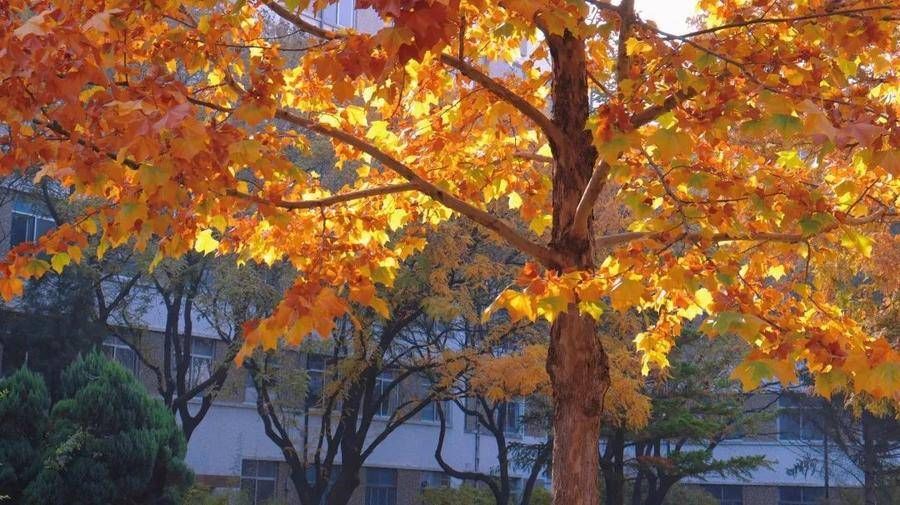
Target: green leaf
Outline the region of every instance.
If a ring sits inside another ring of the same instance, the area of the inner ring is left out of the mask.
[[[788,114],[774,114],[768,123],[783,136],[789,136],[798,133],[802,130],[802,124],[799,118]]]
[[[836,221],[834,217],[826,213],[817,212],[811,216],[807,216],[799,220],[799,224],[804,235],[808,236],[818,233]]]

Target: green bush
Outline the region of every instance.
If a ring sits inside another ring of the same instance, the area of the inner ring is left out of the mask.
[[[698,487],[686,485],[676,485],[667,493],[664,503],[666,505],[718,505],[720,502],[709,493]]]
[[[128,371],[96,352],[71,364],[62,373],[62,397],[50,410],[47,434],[41,452],[40,469],[25,489],[22,502],[31,505],[110,505],[142,503],[164,505],[180,503],[182,495],[192,480],[192,474],[183,461],[186,448],[183,437],[171,414],[160,401],[153,399]]]
[[[40,470],[40,452],[46,430],[50,399],[46,385],[41,376],[23,367],[7,378],[0,380],[0,497],[11,503],[19,503],[25,488]]]
[[[434,488],[430,488],[423,490],[423,505],[495,505],[495,501],[491,492],[487,489],[476,488],[468,485],[464,485],[457,488],[444,487]]]

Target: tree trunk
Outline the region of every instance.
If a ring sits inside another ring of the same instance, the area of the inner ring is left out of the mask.
[[[625,495],[624,488],[625,484],[624,469],[624,430],[617,427],[609,438],[606,448],[606,463],[601,472],[604,480],[605,505],[624,505],[625,501]]]
[[[342,467],[336,480],[327,497],[327,505],[345,505],[349,503],[355,490],[359,487],[360,483],[359,472],[359,467],[354,466],[356,471],[351,471],[351,469]]]
[[[555,505],[600,505],[599,454],[600,422],[603,397],[609,385],[609,371],[608,360],[599,338],[597,324],[590,316],[582,315],[574,303],[552,323],[547,369],[551,381],[554,401],[553,496]],[[562,35],[547,34],[553,69],[552,92],[552,121],[562,134],[550,140],[555,166],[552,200],[553,208],[553,227],[550,246],[565,262],[556,267],[560,270],[571,268],[589,270],[593,268],[593,255],[590,229],[592,218],[588,219],[586,227],[576,222],[576,212],[595,167],[597,156],[591,132],[587,130],[589,107],[585,46],[583,41],[567,31]]]
[[[551,344],[548,368],[554,392],[553,498],[556,505],[596,505],[600,504],[599,487],[599,445],[602,398],[609,384],[608,364],[597,334],[595,322],[588,316],[579,315],[573,306],[569,312],[561,315],[554,324],[551,331]]]
[[[878,484],[877,469],[877,457],[875,450],[871,424],[872,420],[871,414],[864,410],[861,417],[863,448],[863,455],[864,491],[864,501],[865,505],[878,505],[877,488]]]

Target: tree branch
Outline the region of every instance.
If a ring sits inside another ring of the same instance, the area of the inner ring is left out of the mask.
[[[616,67],[616,73],[617,83],[620,84],[627,74],[628,67],[627,42],[632,30],[631,30],[634,20],[634,0],[622,0],[617,10],[620,17],[620,25],[618,41]]]
[[[849,225],[856,226],[875,222],[888,215],[897,215],[883,208],[870,215],[857,218],[847,218],[842,222],[836,222],[824,227],[813,235],[798,233],[776,232],[762,232],[742,234],[717,233],[707,237],[695,232],[683,234],[683,239],[692,240],[709,240],[713,242],[746,241],[765,241],[795,243],[807,240],[812,236],[826,233],[835,229],[842,225]],[[668,232],[626,232],[607,235],[595,239],[595,244],[599,247],[608,247],[618,245],[642,238],[652,238],[660,236]]]
[[[226,193],[231,196],[251,201],[263,205],[269,205],[292,210],[311,209],[326,207],[337,204],[374,196],[384,195],[415,190],[418,188],[412,183],[402,183],[364,189],[348,193],[338,194],[315,200],[289,201],[278,199],[269,199],[232,189],[228,189]]]
[[[342,130],[338,130],[283,110],[276,111],[276,117],[293,124],[327,136],[347,144],[369,155],[414,185],[416,189],[436,201],[494,232],[514,247],[536,259],[546,266],[554,266],[562,263],[555,252],[544,246],[527,239],[510,226],[495,216],[466,202],[431,183],[419,175],[409,167],[370,143]]]
[[[530,119],[557,145],[567,145],[567,139],[563,133],[548,117],[532,104],[474,66],[444,52],[441,56],[441,62],[456,69],[466,76],[482,86],[496,96],[512,105]]]
[[[609,164],[605,161],[601,161],[599,165],[594,169],[578,203],[573,220],[573,226],[575,230],[582,230],[587,234],[588,222],[593,210],[594,205],[605,184],[610,168]]]
[[[843,10],[836,10],[788,18],[766,18],[762,17],[745,21],[726,24],[680,35],[665,34],[664,39],[669,40],[681,39],[699,36],[725,30],[745,27],[760,24],[788,24],[801,21],[834,16],[849,16],[869,11],[885,10],[892,11],[900,10],[897,6],[872,6],[859,8]]]
[[[263,3],[277,15],[295,26],[302,31],[321,38],[329,40],[334,40],[341,37],[337,34],[317,26],[307,21],[300,15],[295,14],[288,9],[273,1],[267,1]]]

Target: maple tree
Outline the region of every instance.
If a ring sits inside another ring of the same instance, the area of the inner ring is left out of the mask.
[[[299,14],[305,9],[323,10],[328,0],[154,2],[5,0],[0,11],[0,116],[4,131],[0,175],[38,165],[38,176],[57,180],[86,202],[82,215],[32,244],[20,244],[0,265],[0,292],[7,300],[21,292],[23,281],[78,259],[92,235],[98,236],[98,254],[124,244],[139,249],[158,242],[157,260],[189,252],[232,254],[240,261],[288,261],[301,273],[272,315],[246,328],[240,360],[258,346],[274,348],[279,338],[294,345],[313,330],[326,335],[355,302],[385,314],[391,309],[375,288],[390,287],[402,260],[424,245],[428,229],[459,213],[533,259],[495,303],[514,319],[546,319],[552,323],[547,365],[554,401],[554,449],[555,503],[597,503],[597,447],[604,395],[609,385],[609,357],[595,331],[603,309],[652,311],[655,324],[635,339],[645,368],[666,365],[666,355],[686,321],[705,316],[707,334],[736,333],[755,347],[737,373],[748,387],[769,375],[793,381],[795,361],[804,360],[822,392],[845,387],[895,401],[900,381],[900,352],[882,336],[869,333],[817,286],[820,260],[839,254],[856,258],[871,255],[873,231],[896,219],[898,191],[898,5],[889,1],[702,0],[697,31],[670,35],[636,15],[633,0],[613,4],[598,0],[360,0],[357,9],[372,9],[385,23],[370,33],[325,29]],[[315,173],[298,169],[285,152],[306,145],[309,132],[332,139],[338,163],[360,162],[342,188],[328,188]],[[620,230],[601,232],[594,208],[602,194],[628,211]],[[302,46],[282,44],[284,25],[309,37]]]

